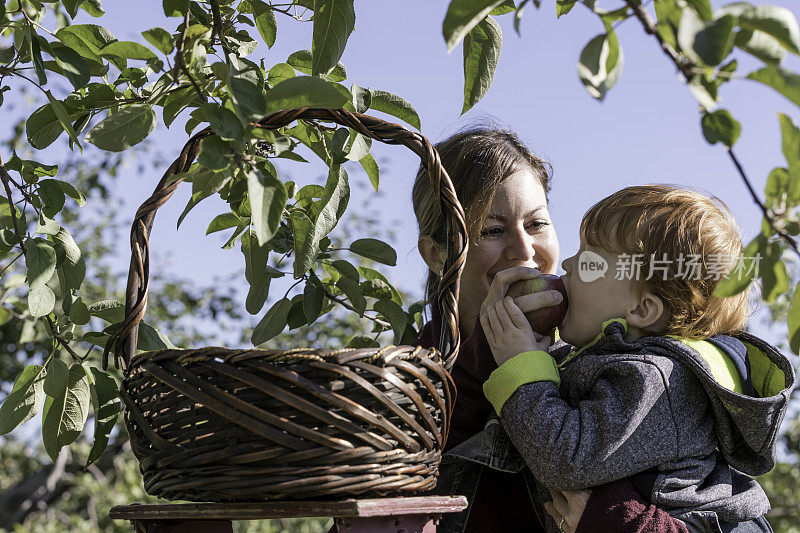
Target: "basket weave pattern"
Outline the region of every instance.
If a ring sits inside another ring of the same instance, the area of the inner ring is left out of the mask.
[[[276,113],[261,120],[259,126],[273,130],[302,118],[337,122],[385,143],[403,144],[419,154],[428,169],[448,224],[449,243],[439,303],[444,319],[440,350],[408,346],[336,350],[300,348],[291,350],[235,349],[216,347],[159,350],[134,355],[139,324],[146,310],[149,276],[148,238],[156,210],[168,200],[181,180],[169,182],[172,175],[188,171],[209,129],[194,135],[137,212],[131,232],[132,255],[126,297],[126,317],[106,345],[104,362],[112,348],[124,374],[121,396],[125,405],[125,421],[148,493],[170,499],[197,501],[236,501],[409,494],[433,489],[455,399],[455,387],[449,373],[459,348],[457,304],[458,283],[466,254],[467,236],[464,214],[436,151],[425,138],[398,125],[343,110],[298,109]]]

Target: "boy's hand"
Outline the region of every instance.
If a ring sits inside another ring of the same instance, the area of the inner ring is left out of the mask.
[[[498,366],[518,354],[526,351],[537,350],[547,351],[550,345],[550,338],[539,335],[534,332],[521,309],[516,305],[512,297],[506,297],[492,306],[484,306],[481,312],[480,319],[484,331],[496,362]]]

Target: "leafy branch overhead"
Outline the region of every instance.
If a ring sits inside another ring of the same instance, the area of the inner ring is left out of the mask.
[[[238,247],[244,257],[247,312],[260,316],[251,333],[254,346],[266,343],[284,331],[321,321],[338,306],[372,323],[373,336],[355,335],[352,346],[373,345],[382,333],[392,331],[395,341],[409,342],[418,336],[419,307],[403,310],[400,294],[382,274],[366,265],[374,263],[396,265],[396,253],[389,244],[373,238],[356,238],[349,246],[334,245],[338,238],[330,235],[345,214],[351,192],[347,166],[358,161],[376,191],[380,184],[380,168],[371,153],[371,139],[349,128],[301,120],[272,132],[255,124],[268,113],[293,108],[338,108],[389,115],[419,130],[421,119],[410,103],[389,91],[344,84],[348,76],[341,59],[357,20],[352,0],[297,0],[276,5],[262,0],[162,0],[163,13],[170,23],[143,31],[139,40],[119,40],[103,24],[104,7],[99,0],[46,2],[35,0],[3,0],[0,9],[0,106],[26,87],[39,97],[38,107],[26,118],[24,129],[33,159],[10,153],[0,154],[0,273],[14,267],[25,274],[23,283],[4,281],[0,325],[18,319],[26,332],[38,331],[53,346],[45,360],[32,360],[18,375],[11,393],[0,406],[0,435],[8,434],[41,411],[42,439],[51,459],[75,440],[90,420],[94,420],[94,445],[85,461],[90,464],[100,457],[121,409],[114,373],[98,367],[98,354],[126,316],[121,301],[94,301],[86,288],[86,255],[73,238],[69,221],[74,209],[90,205],[87,191],[81,190],[36,152],[59,142],[88,156],[93,151],[124,152],[141,144],[162,124],[168,128],[182,122],[187,135],[206,130],[196,163],[175,179],[191,183],[192,195],[176,224],[205,199],[217,195],[229,206],[212,220],[206,233],[227,232],[226,249]],[[281,36],[279,20],[287,18],[313,25],[310,47],[280,58],[257,59],[256,49],[270,50]],[[300,164],[316,156],[329,168],[327,183],[299,186],[281,176],[273,162]],[[174,346],[170,338],[144,321],[139,326],[137,352]],[[275,294],[273,279],[293,279],[290,290]]]
[[[699,106],[702,135],[709,144],[722,144],[734,168],[763,216],[762,232],[742,251],[743,262],[749,255],[764,258],[759,272],[764,297],[769,304],[781,299],[790,300],[788,316],[789,344],[794,353],[800,353],[800,290],[791,287],[783,254],[786,249],[800,259],[800,131],[787,114],[779,116],[783,151],[787,165],[775,168],[768,177],[763,199],[755,190],[733,148],[743,129],[730,111],[718,108],[721,87],[737,78],[754,81],[779,93],[800,108],[800,74],[782,67],[786,55],[800,55],[800,28],[793,12],[785,7],[735,2],[714,10],[709,0],[656,0],[644,3],[637,0],[621,0],[615,10],[601,9],[595,0],[556,0],[556,16],[567,16],[579,3],[598,17],[602,31],[590,39],[581,52],[578,61],[578,75],[590,96],[602,102],[622,75],[624,56],[615,28],[632,19],[654,40],[653,54],[664,54],[680,74]],[[451,0],[442,27],[447,50],[451,51],[461,43],[464,51],[464,96],[462,113],[468,111],[488,92],[500,57],[502,34],[496,17],[510,15],[518,35],[523,12],[530,3],[539,9],[541,1]],[[718,295],[734,295],[746,289],[749,283],[727,278],[717,288]],[[737,74],[739,55],[751,56],[763,65],[746,75]]]

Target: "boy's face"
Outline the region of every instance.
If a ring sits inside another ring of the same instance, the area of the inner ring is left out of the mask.
[[[562,261],[562,267],[566,272],[562,279],[568,295],[569,304],[566,316],[559,330],[560,337],[570,344],[580,347],[594,339],[600,331],[603,322],[613,318],[627,318],[639,306],[635,280],[627,279],[617,279],[617,255],[603,249],[586,245],[583,237],[578,253]]]

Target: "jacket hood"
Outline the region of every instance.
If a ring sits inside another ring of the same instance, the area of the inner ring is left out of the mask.
[[[604,342],[623,343],[633,352],[644,350],[676,359],[691,369],[700,381],[710,399],[719,449],[731,466],[752,476],[761,475],[772,469],[775,464],[777,435],[794,385],[795,373],[790,361],[773,346],[753,335],[745,332],[735,336],[717,335],[704,340],[685,339],[675,336],[645,337],[629,343],[623,341],[628,326],[623,319],[607,321],[603,326],[603,332],[591,343],[599,349]]]

